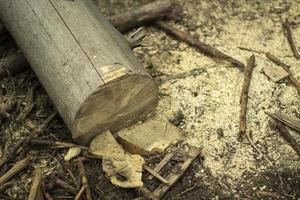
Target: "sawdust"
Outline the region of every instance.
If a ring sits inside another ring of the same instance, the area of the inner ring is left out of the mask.
[[[169,81],[160,86],[161,96],[155,117],[167,122],[178,110],[182,111],[185,117],[185,123],[181,128],[186,134],[186,143],[202,148],[202,154],[204,158],[204,164],[212,173],[216,177],[230,177],[234,185],[247,172],[261,172],[270,168],[263,158],[246,142],[238,142],[238,128],[240,107],[239,102],[243,79],[243,75],[240,71],[229,64],[209,58],[184,44],[177,41],[154,28],[148,28],[149,34],[145,41],[146,46],[135,51],[141,57],[146,65],[151,63],[162,73],[168,75],[174,75],[197,68],[205,69],[203,73],[196,77]],[[216,3],[212,2],[179,1],[188,15],[177,27],[184,30],[193,22],[196,27],[195,32],[189,31],[200,36],[201,40],[211,44],[230,55],[244,62],[253,52],[241,50],[237,47],[245,47],[263,51],[269,51],[276,55],[292,66],[291,70],[296,77],[300,76],[299,62],[294,58],[287,41],[282,31],[281,19],[296,16],[300,8],[300,4],[295,1],[291,2],[274,3],[255,1],[243,4],[244,1],[231,1],[239,4],[236,9],[232,8],[220,8],[223,3],[226,7],[231,3],[220,1]],[[254,71],[249,94],[248,115],[248,131],[252,131],[253,141],[264,154],[274,162],[277,167],[288,161],[295,167],[300,164],[291,161],[296,155],[289,145],[279,137],[278,133],[271,131],[269,124],[270,119],[264,111],[281,111],[292,116],[299,113],[299,97],[295,89],[287,83],[275,84],[262,73],[263,66],[274,66],[263,54],[256,54],[257,60],[257,65]],[[300,41],[300,26],[295,26],[293,30],[295,41]],[[282,14],[275,11],[287,5],[290,9]],[[220,138],[217,133],[218,128],[224,131],[224,137]],[[293,134],[299,142],[299,135]],[[234,12],[238,8],[239,13]]]

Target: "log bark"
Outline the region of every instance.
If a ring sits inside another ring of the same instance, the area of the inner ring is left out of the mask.
[[[0,0],[0,17],[9,31],[12,35],[23,52],[68,127],[71,131],[74,139],[81,144],[88,144],[95,136],[108,129],[113,131],[133,124],[150,112],[157,102],[158,98],[158,88],[153,79],[146,72],[142,65],[133,54],[126,40],[99,12],[90,0],[63,1],[59,0]]]

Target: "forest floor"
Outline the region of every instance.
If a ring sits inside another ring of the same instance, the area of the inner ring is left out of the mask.
[[[171,79],[160,85],[160,97],[158,105],[152,117],[164,121],[169,121],[180,115],[179,127],[184,134],[185,140],[173,148],[184,148],[187,144],[202,148],[201,156],[194,161],[183,177],[166,195],[163,199],[300,199],[300,161],[295,152],[271,125],[273,120],[265,112],[279,112],[300,119],[300,99],[296,89],[287,82],[273,83],[263,72],[263,68],[267,66],[277,67],[262,54],[243,50],[239,47],[272,53],[286,62],[297,79],[300,80],[300,60],[295,59],[282,29],[282,22],[288,17],[293,25],[293,33],[296,43],[300,48],[300,0],[288,1],[284,0],[270,1],[223,0],[211,1],[175,0],[183,9],[181,20],[167,22],[178,28],[198,36],[203,41],[245,63],[253,53],[256,57],[256,65],[254,69],[249,92],[247,123],[254,143],[265,156],[260,155],[247,141],[240,141],[238,135],[239,131],[240,97],[244,75],[239,69],[226,62],[208,57],[195,49],[165,33],[153,25],[145,26],[146,35],[144,46],[134,49],[135,53],[153,76],[171,77],[197,69],[199,74],[179,79]],[[28,89],[39,82],[32,71],[28,70],[18,76],[2,80],[0,89],[1,95],[8,95],[15,91],[17,95],[17,109],[14,109],[10,118],[1,124],[1,146],[13,143],[25,136],[48,116],[55,111],[50,100],[42,87],[38,87],[34,96],[35,108],[24,122],[16,122],[15,118],[24,106],[26,96]],[[32,165],[13,179],[15,186],[0,194],[0,199],[24,199],[30,189],[33,169],[37,166],[43,166],[46,175],[56,171],[62,170],[57,161],[57,155],[64,156],[67,150],[38,146],[29,146],[26,154],[35,158]],[[140,196],[134,190],[118,188],[112,185],[103,173],[100,160],[91,159],[85,162],[92,189],[97,199],[132,199]],[[151,2],[149,0],[95,0],[106,17]],[[61,119],[57,118],[42,135],[61,141],[72,142],[70,134],[64,125]],[[57,189],[52,192],[54,199],[74,198]],[[146,162],[154,165],[163,155],[154,158],[146,157]],[[292,135],[300,144],[300,134],[291,130]],[[67,164],[72,170],[76,171],[76,164],[71,161]],[[272,166],[266,161],[265,157],[272,161]],[[158,184],[154,182],[153,187]]]

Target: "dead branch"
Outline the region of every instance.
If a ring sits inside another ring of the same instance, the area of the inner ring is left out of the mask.
[[[86,197],[87,200],[92,200],[91,190],[90,189],[87,176],[83,163],[83,158],[78,158],[77,161],[78,166],[82,180],[82,185],[86,187],[85,191]]]
[[[246,133],[247,125],[247,119],[246,114],[247,116],[247,110],[248,96],[251,79],[253,70],[255,66],[255,56],[253,55],[248,59],[246,68],[244,72],[244,81],[240,99],[241,110],[240,113],[240,123],[239,128],[240,126],[240,133],[239,131],[240,136],[244,135]]]
[[[13,177],[26,168],[27,168],[30,163],[30,159],[28,157],[24,159],[20,161],[19,161],[10,169],[2,176],[0,178],[0,186],[7,182],[8,181]]]
[[[283,24],[283,27],[284,31],[286,34],[287,39],[290,45],[292,51],[295,57],[295,58],[299,59],[300,57],[300,55],[294,41],[291,29],[290,23],[287,18]]]
[[[42,189],[43,179],[43,172],[41,168],[37,168],[34,173],[34,177],[32,183],[32,184],[29,195],[28,196],[27,200],[39,200],[43,199]]]
[[[179,30],[169,25],[165,22],[161,21],[157,21],[156,24],[159,28],[163,30],[167,33],[188,44],[196,48],[205,54],[223,60],[227,61],[231,63],[242,70],[244,69],[244,64],[236,59],[230,56],[203,42],[199,40],[195,37],[189,34]]]
[[[274,63],[278,65],[279,66],[281,66],[289,75],[288,77],[290,82],[297,90],[298,94],[300,94],[300,83],[298,81],[292,73],[289,68],[290,68],[290,66],[282,62],[280,59],[273,55],[269,52],[268,51],[265,55]]]
[[[132,9],[124,13],[119,14],[114,16],[110,18],[109,19],[114,26],[121,32],[123,33],[135,27],[138,27],[146,24],[152,21],[159,19],[161,19],[169,15],[172,11],[172,4],[170,0],[165,0],[161,1],[156,1],[152,3],[143,6],[139,8]]]

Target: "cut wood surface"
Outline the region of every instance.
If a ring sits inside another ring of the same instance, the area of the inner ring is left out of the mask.
[[[95,5],[88,0],[67,1],[57,0],[26,0],[22,1],[14,0],[0,0],[0,16],[6,27],[12,35],[36,74],[68,127],[71,131],[74,139],[81,144],[87,144],[97,135],[107,129],[117,130],[135,123],[151,111],[158,99],[158,88],[154,81],[146,72],[142,65],[133,54],[126,39],[100,14]]]

